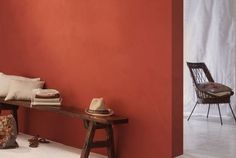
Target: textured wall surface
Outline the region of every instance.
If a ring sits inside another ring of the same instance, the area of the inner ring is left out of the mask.
[[[182,152],[181,134],[182,124],[182,99],[181,89],[173,88],[172,80],[176,75],[172,76],[172,63],[176,58],[172,58],[172,0],[147,1],[143,0],[100,1],[66,0],[21,0],[0,1],[0,71],[10,74],[15,74],[41,78],[46,81],[48,87],[57,89],[62,93],[64,106],[71,106],[77,108],[86,108],[93,97],[104,97],[106,104],[118,114],[129,117],[129,124],[115,127],[117,150],[120,158],[156,158],[157,154],[161,158],[172,158],[172,150],[178,145],[178,153]],[[39,134],[44,137],[69,145],[80,148],[82,147],[85,135],[82,123],[78,118],[72,118],[58,114],[21,108],[19,112],[20,116],[20,131],[31,134]],[[174,117],[179,118],[174,128],[172,122],[172,97],[174,92],[178,97],[176,106],[180,106],[180,113]],[[176,70],[182,72],[182,61]],[[182,51],[175,51],[182,57]],[[102,132],[97,135],[98,138],[103,136]],[[180,27],[173,31],[181,31]],[[104,149],[97,152],[105,153]],[[179,140],[171,139],[177,136]],[[182,86],[180,81],[177,86]],[[174,133],[177,128],[179,133]],[[177,143],[172,146],[172,142]]]

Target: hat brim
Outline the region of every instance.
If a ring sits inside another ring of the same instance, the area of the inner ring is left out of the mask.
[[[94,113],[89,112],[89,109],[85,109],[85,112],[90,115],[97,116],[110,116],[114,114],[114,111],[111,109],[106,109],[110,112],[109,113],[105,114],[98,113],[92,112]]]

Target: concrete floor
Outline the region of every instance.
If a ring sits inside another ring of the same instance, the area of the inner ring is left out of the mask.
[[[0,158],[79,158],[81,153],[81,149],[79,149],[71,147],[58,143],[51,141],[51,143],[47,144],[40,144],[39,147],[35,148],[31,148],[29,147],[29,143],[27,140],[32,137],[31,136],[23,134],[19,134],[17,139],[18,145],[19,143],[19,148],[13,149],[4,149],[0,150]],[[92,153],[91,155],[90,153],[90,158],[107,158],[107,156],[100,155],[98,154]]]
[[[186,119],[184,119],[184,155],[177,157],[180,158],[236,158],[236,123],[231,119],[227,118],[223,118],[223,122],[224,124],[222,127],[221,125],[218,117],[211,117],[207,118],[203,116],[192,116],[190,120],[191,121],[186,121]]]

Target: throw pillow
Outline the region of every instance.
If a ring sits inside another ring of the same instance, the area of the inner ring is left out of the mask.
[[[10,84],[9,91],[5,99],[5,101],[10,100],[31,100],[32,95],[32,91],[35,89],[39,88],[43,88],[44,84],[44,81],[39,81],[19,80],[12,80]]]
[[[199,89],[201,90],[209,93],[216,96],[222,96],[231,95],[232,91],[233,90],[229,87],[225,85],[219,83],[211,82],[206,82],[208,83],[203,83],[198,85]]]
[[[20,76],[10,75],[6,75],[2,73],[1,75],[0,73],[0,97],[5,97],[7,96],[11,81],[11,80],[15,79],[24,81],[25,80],[35,81],[39,81],[41,79],[39,78],[28,78]]]

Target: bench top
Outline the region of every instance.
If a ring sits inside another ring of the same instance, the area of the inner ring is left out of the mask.
[[[22,107],[35,109],[47,111],[51,111],[59,113],[68,115],[72,117],[78,117],[86,121],[92,121],[103,124],[123,124],[128,123],[128,118],[120,116],[115,115],[109,116],[93,116],[86,113],[85,113],[84,109],[77,109],[72,107],[64,106],[63,105],[58,107],[59,106],[53,106],[41,105],[43,106],[37,105],[31,106],[30,103],[32,102],[28,101],[15,100],[5,101],[3,97],[2,99],[0,96],[0,104],[4,105],[13,105]],[[0,106],[1,108],[1,105]]]

